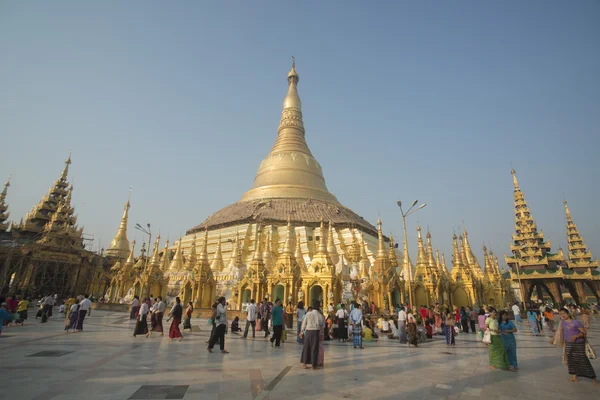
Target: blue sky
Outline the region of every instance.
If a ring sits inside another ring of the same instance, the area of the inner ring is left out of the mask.
[[[452,231],[465,224],[480,260],[483,241],[498,254],[507,253],[513,229],[512,163],[536,220],[555,248],[566,245],[563,194],[567,197],[574,217],[592,250],[600,255],[598,164],[600,113],[600,3],[585,0],[574,2],[545,1],[459,2],[336,1],[322,2],[161,2],[157,1],[55,2],[1,2],[0,9],[0,127],[1,136],[0,179],[13,174],[8,200],[14,221],[19,219],[39,200],[60,173],[70,149],[73,153],[74,201],[80,224],[96,239],[95,246],[106,246],[116,231],[130,184],[133,188],[129,239],[142,238],[132,224],[149,222],[171,241],[219,209],[238,200],[251,186],[257,166],[275,141],[291,55],[296,56],[308,145],[323,167],[328,186],[341,202],[374,223],[379,210],[386,233],[402,234],[396,201],[418,199],[430,205],[409,219],[413,260],[416,256],[416,222],[431,229],[434,245],[444,251],[450,263]]]

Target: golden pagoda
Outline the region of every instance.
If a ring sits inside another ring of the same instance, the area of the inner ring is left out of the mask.
[[[129,241],[127,237],[128,215],[130,207],[130,195],[127,201],[124,206],[124,210],[117,233],[111,242],[106,252],[107,256],[116,258],[121,259],[125,259],[130,252],[130,245]]]
[[[206,250],[216,287],[215,296],[226,295],[232,308],[240,310],[252,298],[258,301],[265,296],[273,300],[279,298],[295,303],[301,299],[305,301],[337,302],[343,299],[352,300],[358,296],[372,298],[380,307],[393,296],[399,299],[401,289],[397,285],[393,294],[384,292],[382,285],[369,285],[370,280],[378,281],[390,275],[390,262],[399,263],[389,259],[385,236],[380,238],[377,228],[340,203],[327,187],[321,166],[311,152],[306,142],[301,101],[298,92],[299,75],[293,62],[287,80],[288,85],[275,144],[259,165],[252,188],[244,194],[239,201],[209,216],[203,223],[189,230],[178,244],[187,255],[195,245],[194,234],[205,233]],[[361,241],[355,265],[359,275],[351,277],[352,260],[347,251],[354,247],[354,240]],[[224,245],[222,238],[227,238],[232,245]],[[381,245],[386,254],[384,259],[381,252]]]

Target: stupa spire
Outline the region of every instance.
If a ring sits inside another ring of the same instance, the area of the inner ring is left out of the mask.
[[[192,243],[190,248],[190,252],[187,257],[185,265],[184,265],[186,270],[191,271],[195,266],[197,262],[196,240],[196,236],[194,235],[192,239]]]
[[[291,218],[288,218],[287,229],[287,234],[282,254],[289,255],[293,255],[295,248],[294,249],[295,233],[295,229],[292,227],[291,222]]]
[[[386,251],[385,251],[383,235],[382,230],[382,223],[380,218],[379,216],[377,221],[378,241],[378,248],[376,257],[381,259],[388,258],[388,255]]]
[[[61,180],[66,181],[68,176],[69,166],[71,163],[71,152],[69,152],[69,155],[66,161],[65,162],[65,166],[61,175]]]
[[[432,244],[431,239],[431,235],[429,231],[428,231],[426,236],[427,242],[427,251],[428,263],[430,270],[434,271],[438,271],[437,265],[434,256]]]
[[[323,219],[321,219],[320,226],[319,235],[320,233],[319,243],[318,247],[317,254],[323,255],[327,255],[327,241],[326,237],[327,233],[324,227],[324,223]]]
[[[569,267],[574,268],[586,268],[595,269],[599,267],[599,263],[597,259],[593,259],[592,252],[587,247],[584,239],[573,220],[568,205],[566,198],[563,202],[564,204],[567,221],[567,241],[568,245]]]
[[[538,232],[537,226],[518,183],[515,170],[511,168],[511,172],[513,179],[514,195],[515,234],[512,235],[513,243],[511,246],[512,257],[505,256],[506,263],[516,272],[517,263],[519,268],[539,270],[540,267],[547,267],[551,264],[555,265],[560,264],[565,260],[560,255],[553,256],[551,260],[548,256],[551,249],[550,241],[544,242],[544,236],[542,232]]]
[[[175,254],[170,264],[169,269],[171,271],[178,271],[183,269],[183,259],[181,245],[182,245],[182,241],[181,236],[178,241],[177,247],[175,253]]]
[[[205,234],[204,237],[202,250],[200,254],[199,261],[199,263],[208,263],[208,253],[207,249],[208,243],[208,230],[205,230]]]
[[[278,131],[277,139],[269,154],[261,163],[256,174],[253,187],[241,197],[241,201],[247,201],[265,198],[299,198],[316,199],[338,204],[337,200],[327,189],[321,167],[312,154],[306,142],[301,107],[301,103],[297,88],[299,76],[295,68],[295,60],[292,61],[292,68],[288,74],[288,91],[283,102],[283,109]]]
[[[214,254],[213,259],[211,263],[211,270],[215,272],[219,272],[223,271],[224,267],[224,263],[222,254],[221,243],[221,236],[219,233],[218,239],[217,248]]]
[[[163,252],[162,267],[163,271],[167,271],[169,269],[170,263],[170,252],[168,246],[169,248],[169,241],[168,239],[165,243],[165,248],[164,246]]]
[[[117,233],[111,242],[106,252],[108,256],[111,256],[120,258],[124,258],[129,251],[129,241],[127,237],[128,213],[130,206],[130,202],[131,190],[130,188],[129,195],[127,201],[124,206],[124,210]]]
[[[329,221],[328,227],[327,246],[327,250],[334,265],[335,265],[339,262],[339,258],[340,258],[335,245],[334,238],[334,233],[333,235],[334,230],[333,225],[331,221]]]
[[[421,231],[421,227],[417,226],[418,255],[417,262],[415,268],[415,276],[418,280],[418,276],[422,276],[424,281],[428,275],[428,262],[426,253],[423,242]]]
[[[134,239],[131,244],[131,250],[125,264],[127,267],[131,267],[133,266],[135,262],[134,251],[136,243]]]
[[[0,231],[5,231],[9,228],[9,223],[5,221],[7,221],[10,215],[8,211],[8,206],[5,200],[7,195],[7,190],[10,185],[10,175],[8,179],[5,183],[4,187],[0,195]]]
[[[262,254],[260,250],[261,248],[260,242],[261,240],[261,236],[262,230],[260,225],[257,225],[255,237],[255,249],[252,261],[258,261],[262,262],[263,260]]]
[[[160,251],[159,245],[160,243],[160,234],[156,237],[154,245],[153,252],[153,253],[149,262],[149,266],[152,266],[159,265],[159,263],[160,255],[159,257]]]
[[[296,247],[294,256],[298,264],[299,269],[303,272],[307,271],[307,267],[302,253],[300,240],[296,240]]]
[[[395,249],[396,246],[394,238],[392,233],[390,233],[390,237],[389,235],[390,241],[389,253],[388,255],[391,263],[391,267],[394,268],[398,267],[398,262],[397,255]]]

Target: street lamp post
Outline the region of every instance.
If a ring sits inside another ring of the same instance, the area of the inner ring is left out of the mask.
[[[402,208],[402,202],[397,200],[397,205],[399,206],[401,213],[403,226],[404,236],[404,248],[408,250],[407,240],[406,217],[411,214],[415,213],[423,208],[427,205],[426,203],[422,204],[415,209],[413,209],[417,204],[419,200],[414,200],[414,201],[408,210],[405,213]],[[412,276],[412,272],[409,264],[408,273],[408,280],[409,302],[409,307],[413,307],[412,290],[412,282],[411,284]],[[406,254],[403,256],[407,256]]]

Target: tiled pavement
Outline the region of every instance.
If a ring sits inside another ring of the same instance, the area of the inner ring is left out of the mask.
[[[226,335],[226,347],[232,354],[206,353],[206,343],[210,327],[203,321],[195,321],[194,332],[185,334],[184,341],[169,343],[168,337],[132,338],[133,326],[125,314],[96,311],[86,320],[84,333],[63,333],[63,318],[53,318],[46,325],[30,319],[25,327],[6,327],[0,337],[0,357],[2,368],[0,376],[0,399],[72,400],[128,399],[363,399],[529,399],[600,399],[600,388],[593,387],[588,379],[576,384],[569,383],[566,366],[561,365],[561,351],[547,344],[548,337],[533,337],[525,325],[517,335],[520,372],[493,371],[488,368],[488,350],[471,335],[458,335],[456,348],[448,348],[440,337],[417,348],[408,348],[388,339],[365,344],[366,350],[354,350],[351,344],[325,343],[325,369],[316,371],[300,369],[300,346],[293,341],[286,342],[281,349],[273,349],[265,339],[241,340],[235,335]],[[600,319],[593,321],[589,340],[600,353]],[[594,367],[600,374],[600,360],[593,360]]]

